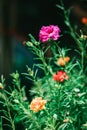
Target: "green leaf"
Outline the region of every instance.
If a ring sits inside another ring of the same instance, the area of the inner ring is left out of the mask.
[[[56,4],[58,5],[56,5],[59,9],[64,10],[64,7],[60,5]]]

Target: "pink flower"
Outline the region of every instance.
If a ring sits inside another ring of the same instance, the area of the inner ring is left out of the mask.
[[[48,41],[50,39],[54,40],[58,40],[60,36],[59,33],[61,32],[59,27],[56,25],[57,26],[51,25],[47,26],[42,26],[42,27],[39,33],[39,40],[44,43]]]
[[[67,76],[69,75],[65,74],[67,73],[61,70],[59,71],[55,74],[53,75],[53,79],[56,81],[63,82],[64,80],[68,80],[69,77]]]

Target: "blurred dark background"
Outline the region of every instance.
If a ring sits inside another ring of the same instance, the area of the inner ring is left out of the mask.
[[[38,41],[38,36],[40,28],[44,25],[51,25],[49,24],[59,25],[59,26],[61,29],[62,30],[66,29],[66,26],[65,26],[61,11],[56,6],[56,4],[60,4],[59,0],[43,0],[45,1],[37,0],[30,0],[26,1],[22,0],[0,0],[0,75],[4,75],[6,79],[7,84],[8,83],[10,79],[9,74],[17,70],[20,72],[18,73],[25,72],[26,72],[26,65],[29,65],[31,68],[34,62],[34,55],[28,50],[24,47],[22,43],[27,40],[28,40],[28,34],[31,33]],[[87,17],[87,1],[85,0],[66,0],[68,1],[64,1],[65,7],[67,8],[71,6],[75,7],[74,8],[71,14],[71,18],[72,24],[76,23],[80,26],[78,27],[81,28],[81,18],[83,17]],[[70,39],[68,37],[66,41],[65,39],[65,44],[69,42],[70,42]],[[70,43],[70,44],[73,48],[74,45]]]

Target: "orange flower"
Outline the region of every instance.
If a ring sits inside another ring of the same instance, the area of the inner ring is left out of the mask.
[[[34,99],[33,99],[30,105],[30,109],[34,111],[35,112],[39,112],[37,111],[41,110],[45,108],[46,100],[42,100],[42,97],[38,97]]]
[[[83,24],[87,24],[87,17],[83,17],[81,20],[81,21]]]
[[[57,62],[60,66],[63,66],[69,62],[70,58],[71,57],[66,56],[68,57],[63,57],[65,58],[61,57],[59,58]]]

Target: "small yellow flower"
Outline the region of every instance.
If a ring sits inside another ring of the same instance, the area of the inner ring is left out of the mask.
[[[83,39],[87,39],[87,35],[83,35],[82,33],[81,38]]]
[[[3,86],[1,82],[0,85],[0,90],[3,89]]]
[[[65,123],[69,122],[69,118],[67,118],[62,121]]]
[[[87,128],[87,123],[86,123],[81,126],[83,126]]]
[[[38,97],[34,99],[33,99],[30,105],[30,109],[34,111],[35,112],[37,112],[41,110],[45,109],[46,100],[42,100],[42,97]]]
[[[70,61],[70,57],[66,56],[68,57],[60,57],[57,62],[58,64],[58,65],[62,66],[66,66],[64,65],[66,64]]]
[[[27,46],[32,47],[33,45],[33,43],[28,41],[27,43],[26,41],[26,44]]]

